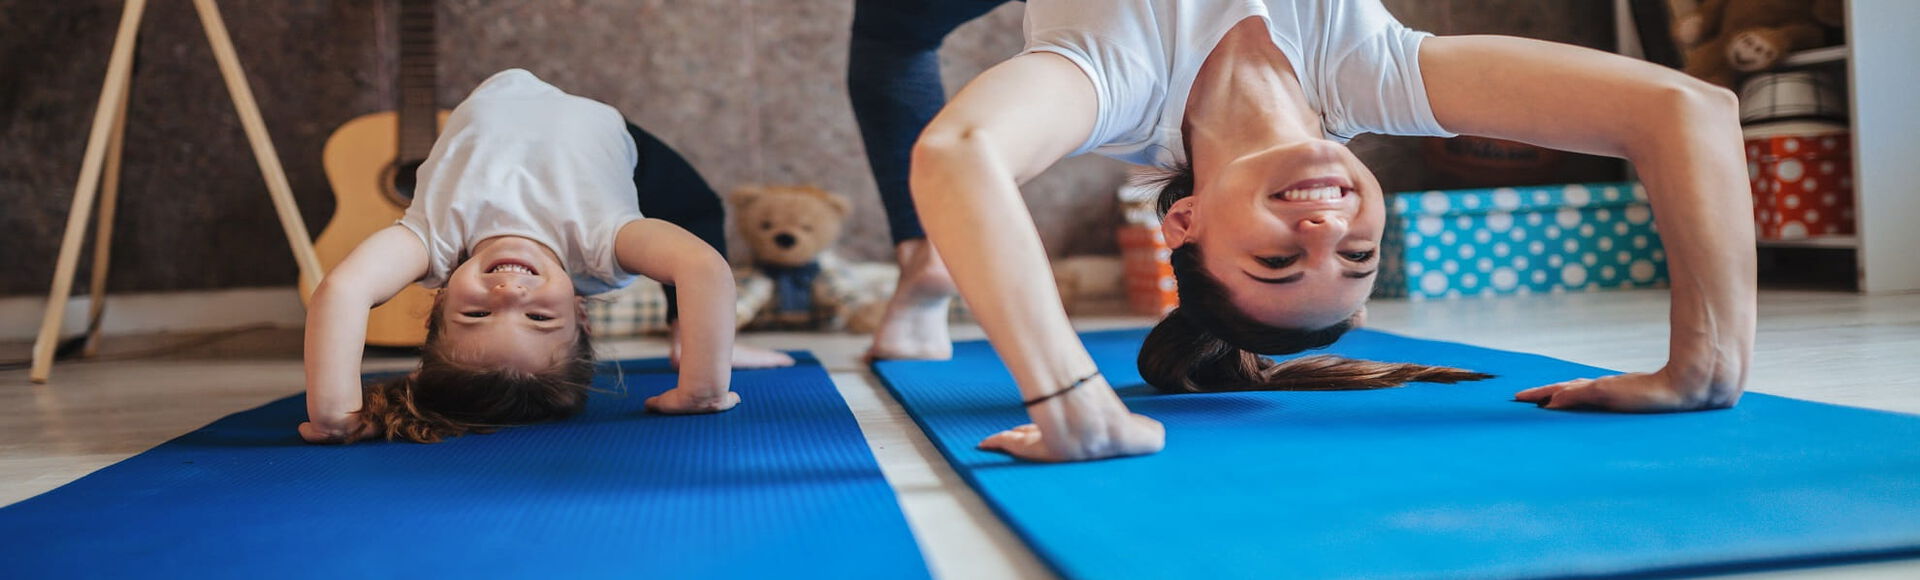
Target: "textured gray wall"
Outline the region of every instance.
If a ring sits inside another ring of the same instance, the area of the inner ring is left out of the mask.
[[[889,254],[885,224],[843,86],[851,0],[444,0],[440,1],[441,104],[451,106],[488,74],[507,67],[525,67],[571,92],[609,102],[680,150],[722,192],[747,183],[807,183],[845,194],[857,202],[843,250],[859,258],[883,259]],[[296,273],[261,180],[189,2],[160,0],[149,4],[132,95],[121,210],[114,246],[112,287],[116,292],[291,285]],[[0,295],[45,292],[121,7],[112,0],[0,0]],[[393,10],[392,0],[227,0],[220,2],[307,223],[317,235],[335,205],[318,159],[327,134],[353,116],[389,108],[393,43],[377,34],[375,10]],[[1611,48],[1610,3],[1587,0],[1388,0],[1387,5],[1409,25],[1442,34],[1505,33]],[[1115,213],[1109,193],[1120,183],[1125,166],[1099,158],[1069,160],[1025,188],[1046,243],[1054,255],[1109,252]],[[1020,48],[1021,4],[1011,3],[955,32],[942,54],[949,91]],[[1414,140],[1364,137],[1353,143],[1391,189],[1419,189],[1428,180]],[[1611,164],[1579,164],[1568,178],[1604,177]]]

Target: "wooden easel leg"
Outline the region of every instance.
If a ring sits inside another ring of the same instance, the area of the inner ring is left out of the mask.
[[[83,356],[90,357],[97,355],[105,305],[106,285],[110,263],[112,233],[115,221],[123,155],[126,118],[131,86],[129,82],[124,89],[109,140],[99,203],[99,212],[95,227],[94,255],[91,273],[90,296],[90,311]]]
[[[302,275],[303,295],[311,295],[321,279],[323,272],[303,220],[294,201],[287,179],[253,96],[229,35],[214,0],[195,0],[195,6],[264,178]]]
[[[42,325],[33,349],[33,360],[29,375],[34,383],[45,383],[49,378],[66,304],[68,300],[87,223],[93,204],[114,119],[128,93],[126,89],[130,79],[133,51],[146,0],[126,0],[100,99],[97,105],[72,206],[70,210]]]

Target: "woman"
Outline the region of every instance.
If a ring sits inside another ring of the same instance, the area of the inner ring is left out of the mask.
[[[1159,423],[1129,412],[1100,377],[1065,316],[1017,186],[1064,157],[1090,152],[1167,169],[1164,232],[1175,253],[1182,304],[1147,338],[1141,374],[1165,390],[1200,390],[1289,387],[1322,382],[1351,387],[1384,386],[1446,369],[1386,369],[1377,363],[1343,361],[1310,369],[1275,367],[1257,357],[1325,346],[1356,322],[1372,286],[1384,221],[1384,197],[1375,178],[1343,144],[1359,132],[1442,136],[1473,134],[1634,161],[1659,216],[1673,280],[1669,362],[1658,371],[1579,380],[1520,391],[1515,398],[1555,409],[1586,408],[1632,412],[1683,411],[1731,406],[1744,389],[1754,330],[1754,238],[1734,98],[1729,92],[1657,66],[1597,51],[1526,39],[1490,36],[1434,37],[1403,27],[1375,0],[1032,0],[1026,11],[1027,50],[976,77],[929,123],[913,149],[909,188],[934,247],[1024,394],[1033,423],[988,437],[981,446],[1033,460],[1080,460],[1155,452],[1165,440]]]

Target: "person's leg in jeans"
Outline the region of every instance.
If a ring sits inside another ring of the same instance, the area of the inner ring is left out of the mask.
[[[686,160],[666,144],[632,123],[628,123],[627,128],[637,144],[638,158],[634,173],[639,208],[643,215],[673,223],[712,245],[722,256],[726,256],[725,223],[725,207],[718,195]],[[732,360],[735,368],[758,368],[793,365],[792,357],[778,351],[748,346],[736,342]],[[664,287],[667,304],[667,315],[672,332],[671,359],[676,367],[680,358],[677,290],[671,285]]]
[[[867,356],[880,359],[904,358],[945,359],[952,354],[947,325],[948,306],[956,292],[952,281],[920,226],[908,186],[911,150],[918,137],[946,102],[937,53],[945,37],[954,29],[1002,4],[1007,0],[856,0],[848,74],[849,92],[870,163],[886,211],[901,270],[900,280]]]

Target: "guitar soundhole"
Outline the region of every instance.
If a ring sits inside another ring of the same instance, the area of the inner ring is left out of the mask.
[[[417,172],[424,160],[413,161],[401,161],[389,166],[389,185],[387,192],[390,200],[400,207],[408,207],[414,198],[417,181]]]

